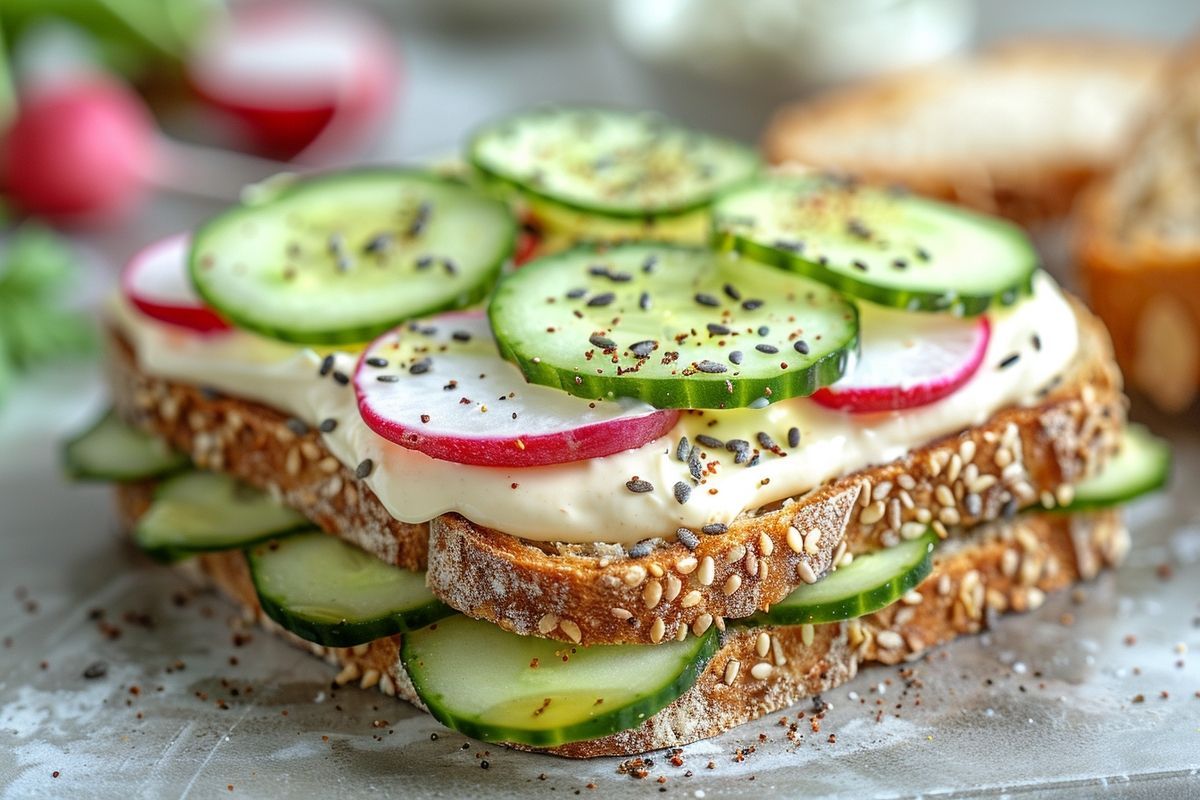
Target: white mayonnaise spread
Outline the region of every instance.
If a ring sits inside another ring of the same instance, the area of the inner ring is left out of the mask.
[[[900,412],[857,415],[826,409],[807,399],[782,400],[764,409],[685,412],[670,434],[634,450],[581,462],[528,468],[481,467],[436,460],[381,438],[361,420],[352,388],[318,375],[323,353],[239,331],[203,336],[147,318],[121,299],[114,303],[114,321],[135,349],[140,368],[150,375],[213,388],[233,396],[260,402],[315,425],[329,417],[339,422],[333,432],[321,435],[332,454],[351,469],[368,457],[377,465],[366,481],[390,513],[404,522],[423,522],[446,512],[457,512],[475,523],[528,539],[541,541],[633,543],[649,537],[672,536],[680,525],[695,529],[712,522],[730,522],[743,511],[801,493],[833,477],[897,458],[929,440],[979,424],[1004,407],[1036,402],[1038,391],[1068,367],[1078,348],[1078,325],[1069,303],[1049,275],[1038,274],[1033,296],[991,314],[991,338],[982,367],[960,390],[932,404]],[[765,431],[788,452],[784,458],[765,451],[756,467],[734,464],[735,453],[707,448],[705,463],[719,462],[683,505],[676,501],[671,488],[680,480],[691,484],[687,465],[674,456],[679,437],[706,434],[721,440],[744,439],[756,447],[759,431]],[[876,323],[892,328],[900,312],[860,303],[864,331]],[[335,369],[352,375],[357,354],[338,352]],[[625,485],[634,475],[653,484],[653,492],[633,493]],[[800,446],[787,449],[787,433],[794,426],[801,432]],[[1003,369],[998,365],[1016,352],[1020,359]]]

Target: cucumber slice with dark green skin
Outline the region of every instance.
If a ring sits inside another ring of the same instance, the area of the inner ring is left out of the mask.
[[[467,150],[470,163],[487,177],[511,186],[529,197],[589,215],[614,219],[657,219],[679,216],[708,206],[716,194],[757,174],[760,162],[753,151],[737,143],[689,130],[653,113],[598,109],[549,107],[521,113],[489,124],[474,134]]]
[[[1171,453],[1169,444],[1151,433],[1142,425],[1128,424],[1123,431],[1120,450],[1105,466],[1102,472],[1076,485],[1073,501],[1059,510],[1070,512],[1118,505],[1160,489],[1167,484],[1171,469]]]
[[[501,354],[518,365],[530,382],[552,386],[585,398],[635,397],[660,408],[728,408],[760,405],[793,396],[804,396],[839,379],[858,346],[858,310],[840,294],[816,282],[730,254],[660,243],[633,243],[605,249],[583,247],[532,262],[501,280],[488,311]]]
[[[859,298],[880,304],[917,311],[948,311],[964,315],[978,315],[994,304],[1010,305],[1030,293],[1039,258],[1028,238],[1016,225],[932,200],[826,177],[771,177],[723,195],[714,206],[714,239],[718,246],[734,248],[753,258],[795,270]]]
[[[73,479],[128,482],[145,480],[179,472],[189,467],[189,459],[183,454],[172,450],[160,439],[130,426],[121,420],[113,410],[109,410],[83,432],[73,437],[64,445],[63,460],[66,473]]]
[[[517,224],[504,203],[454,180],[416,171],[374,169],[330,174],[267,189],[205,224],[194,234],[188,269],[195,287],[206,302],[237,325],[279,339],[298,343],[333,344],[366,341],[408,318],[467,305],[484,298],[514,249]]]
[[[885,608],[919,585],[932,571],[932,553],[939,538],[930,531],[915,539],[903,541],[886,549],[856,557],[852,563],[828,574],[815,583],[803,585],[767,611],[751,618],[751,622],[786,625],[824,623],[856,618]]]
[[[134,528],[134,541],[140,548],[156,558],[168,561],[186,557],[199,552],[235,549],[311,526],[311,522],[298,512],[277,502],[267,494],[242,484],[226,474],[192,471],[170,478],[158,487],[151,505]]]
[[[386,563],[352,545],[320,532],[309,532],[257,545],[247,550],[248,565],[263,610],[272,619],[299,637],[325,646],[349,647],[422,627],[456,612],[436,599],[426,586],[424,573],[406,570]]]
[[[402,637],[401,658],[417,692],[434,717],[448,727],[481,740],[547,747],[601,737],[637,726],[690,689],[719,646],[713,629],[698,637],[656,645],[612,645],[574,646],[559,641],[515,635],[487,622],[456,615]]]

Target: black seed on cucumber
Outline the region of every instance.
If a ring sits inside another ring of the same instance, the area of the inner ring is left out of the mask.
[[[752,403],[806,395],[840,377],[850,355],[857,349],[857,311],[846,299],[818,284],[731,255],[680,246],[642,243],[613,246],[602,251],[585,247],[537,260],[503,279],[488,310],[502,355],[518,364],[529,380],[588,397],[637,397],[660,407],[716,408],[748,406]],[[657,312],[654,316],[627,313],[645,292],[642,277],[595,296],[582,308],[571,308],[552,301],[587,275],[601,251],[609,271],[627,271],[653,253],[662,267],[653,280]],[[796,350],[800,358],[772,365],[753,358],[748,366],[734,345],[736,335],[765,327],[769,330],[758,350],[776,354],[783,345]],[[722,289],[732,277],[737,279],[740,292],[781,298],[774,304],[749,301],[733,306]],[[673,342],[685,349],[664,352],[660,359],[649,358],[646,342]],[[600,336],[604,359],[576,344]],[[795,331],[804,330],[806,345],[794,346]],[[634,342],[625,352],[607,343]],[[563,335],[546,337],[547,329]]]
[[[285,628],[304,639],[329,647],[350,647],[423,627],[456,612],[436,599],[427,587],[424,574],[398,568],[332,536],[316,531],[301,533],[250,548],[246,555],[251,576],[264,613]]]
[[[129,426],[120,419],[113,410],[109,410],[89,427],[66,442],[63,449],[63,463],[68,476],[77,480],[93,480],[130,482],[165,476],[187,469],[189,461],[186,456],[171,449],[161,439]]]
[[[802,273],[864,300],[916,311],[949,311],[960,314],[979,314],[992,305],[1009,305],[1032,291],[1032,279],[1037,267],[1037,256],[1024,232],[1012,224],[935,201],[817,176],[775,176],[724,194],[714,206],[714,238],[721,247],[731,247],[751,257]],[[801,249],[787,245],[801,235],[806,245]]]
[[[329,344],[364,341],[406,319],[444,309],[462,307],[483,298],[513,251],[517,225],[506,205],[463,184],[428,173],[387,169],[372,169],[301,179],[255,201],[236,206],[202,226],[193,237],[190,265],[191,278],[202,298],[235,324],[275,338],[302,343]],[[449,276],[424,272],[436,258]],[[407,270],[415,261],[417,272]]]
[[[802,585],[768,611],[746,619],[748,624],[779,624],[783,625],[824,623],[854,618],[877,611],[890,605],[918,586],[932,570],[932,553],[938,540],[935,533],[928,531],[922,535],[875,552],[856,557],[852,563],[827,574],[815,583]]]

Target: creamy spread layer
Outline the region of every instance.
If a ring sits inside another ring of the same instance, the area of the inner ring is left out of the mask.
[[[697,529],[712,523],[730,523],[744,511],[805,492],[833,477],[892,460],[933,439],[981,423],[1003,407],[1036,403],[1038,391],[1067,369],[1079,348],[1078,329],[1072,308],[1052,278],[1040,272],[1032,296],[991,314],[991,338],[983,365],[961,389],[933,404],[900,412],[857,415],[828,409],[804,398],[781,401],[766,408],[685,412],[670,434],[634,450],[580,462],[532,468],[481,467],[436,460],[378,436],[361,420],[352,388],[318,373],[326,353],[271,340],[240,330],[207,337],[149,319],[120,298],[114,304],[114,320],[135,349],[139,367],[149,375],[202,386],[270,406],[314,425],[331,418],[339,424],[322,437],[332,454],[351,469],[368,458],[376,465],[366,482],[393,517],[412,524],[425,521],[453,511],[480,525],[537,541],[632,543],[651,537],[672,537],[679,526]],[[702,445],[704,473],[685,504],[677,501],[672,488],[677,482],[694,483],[687,464],[676,458],[677,442],[685,435],[694,443],[701,434],[721,440],[742,439],[761,450],[757,464],[735,463],[736,453]],[[860,302],[862,331],[903,329],[904,313]],[[337,351],[334,370],[352,375],[358,354]],[[631,492],[626,485],[634,476],[653,485],[651,491]],[[758,445],[760,431],[781,445],[777,453]],[[799,446],[787,448],[788,432],[795,427],[800,433]]]

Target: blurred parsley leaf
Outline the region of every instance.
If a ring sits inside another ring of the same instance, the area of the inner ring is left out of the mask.
[[[12,382],[16,372],[60,357],[85,354],[94,350],[96,337],[90,320],[83,314],[63,307],[62,300],[77,272],[74,252],[60,236],[38,225],[26,224],[11,233],[0,256],[0,399]]]

